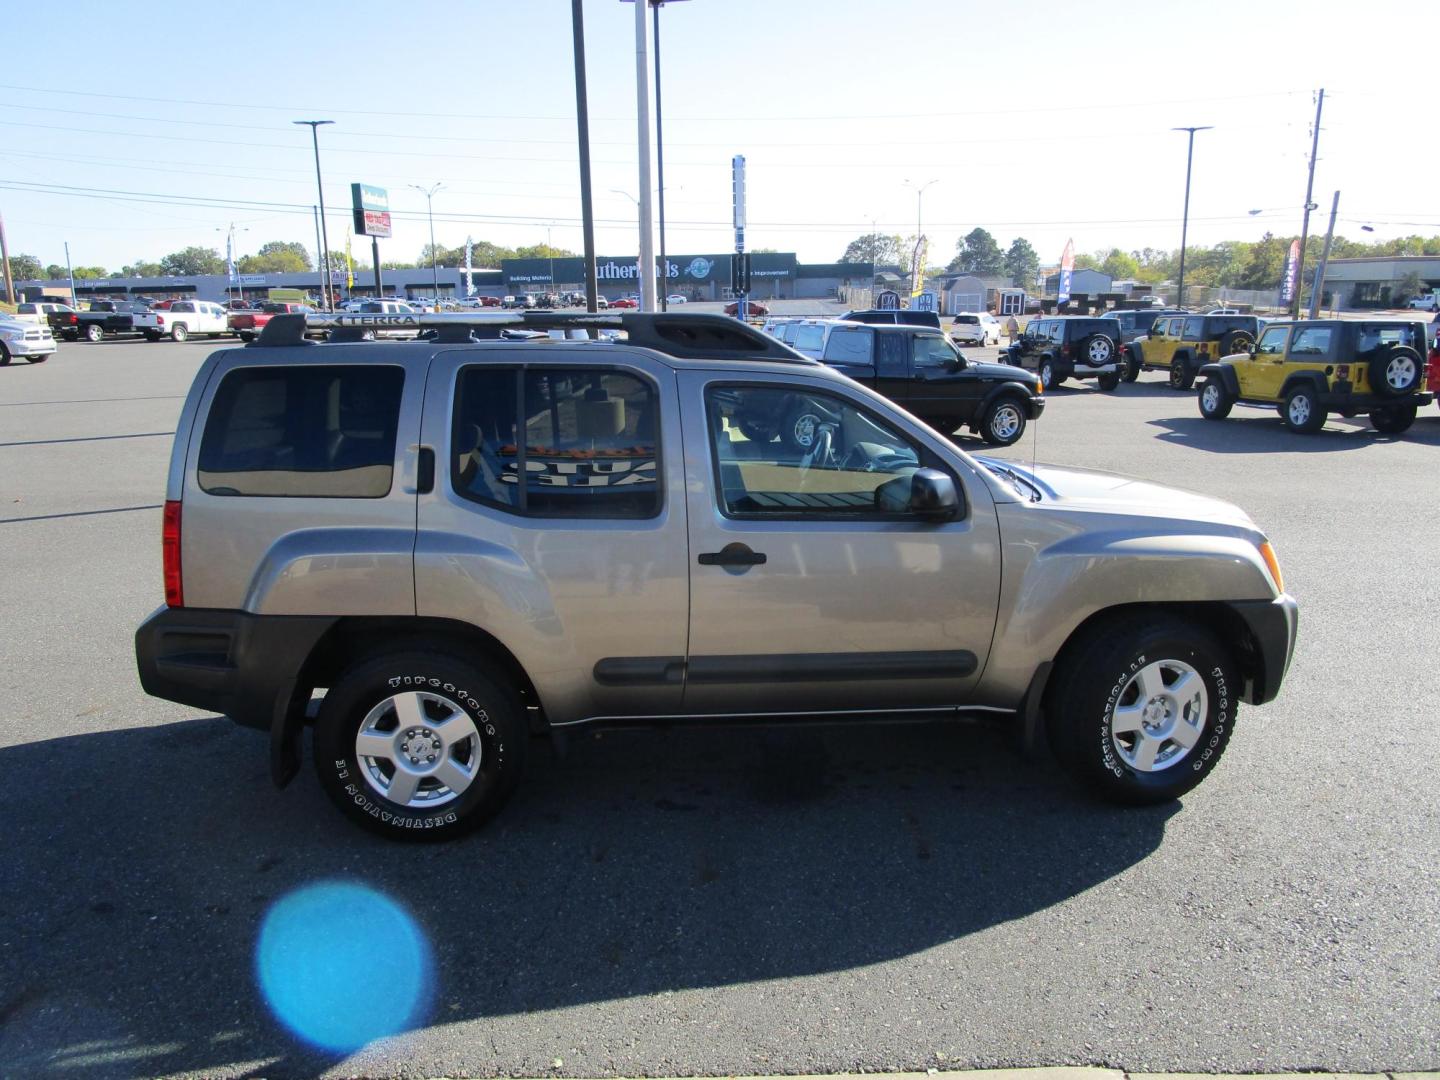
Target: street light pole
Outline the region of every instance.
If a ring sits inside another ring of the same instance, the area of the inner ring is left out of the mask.
[[[640,310],[652,312],[656,311],[656,297],[655,260],[651,204],[649,94],[647,35],[645,4],[637,2],[635,6],[635,47],[637,90],[637,118],[639,213]]]
[[[1198,130],[1211,130],[1214,126],[1194,126],[1190,127],[1176,127],[1171,130],[1188,132],[1187,164],[1184,201],[1182,220],[1182,239],[1178,277],[1176,307],[1183,310],[1185,261],[1188,230],[1188,209],[1190,193],[1194,135]]]
[[[409,185],[426,196],[427,202],[427,211],[429,220],[430,250],[432,269],[432,300],[438,308],[439,297],[438,284],[438,274],[433,223],[433,194],[442,188],[443,184],[437,182],[428,189],[420,185],[413,184]]]
[[[320,221],[322,247],[320,265],[322,276],[322,302],[325,310],[334,310],[330,286],[328,235],[325,219],[325,208],[323,196],[323,186],[318,149],[318,126],[335,123],[330,120],[295,120],[293,124],[310,126],[312,131],[312,142],[316,168],[318,197],[318,213]]]

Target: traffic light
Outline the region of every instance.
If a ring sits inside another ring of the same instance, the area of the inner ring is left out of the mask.
[[[732,258],[731,291],[737,295],[748,294],[751,288],[751,256],[747,253],[736,253]]]

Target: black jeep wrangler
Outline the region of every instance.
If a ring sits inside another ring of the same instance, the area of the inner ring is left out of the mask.
[[[1118,386],[1121,376],[1118,327],[1114,319],[1078,316],[1052,316],[1032,319],[1026,326],[1020,338],[1002,352],[1010,364],[1038,372],[1044,389],[1050,390],[1067,378],[1096,378],[1101,390],[1112,391]]]

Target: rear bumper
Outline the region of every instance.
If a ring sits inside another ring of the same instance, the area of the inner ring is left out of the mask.
[[[150,615],[136,631],[135,648],[140,681],[147,694],[227,716],[240,725],[269,731],[305,702],[294,702],[298,674],[318,641],[335,622],[334,617],[284,616],[259,616],[240,611],[162,607]]]
[[[1236,601],[1229,605],[1244,622],[1254,645],[1255,656],[1242,698],[1250,704],[1259,705],[1273,700],[1278,694],[1293,654],[1298,628],[1298,606],[1293,597],[1283,594],[1272,601]]]

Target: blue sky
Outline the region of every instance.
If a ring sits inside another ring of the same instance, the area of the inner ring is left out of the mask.
[[[806,262],[837,259],[850,239],[871,229],[913,234],[919,183],[933,262],[947,259],[957,238],[979,224],[1005,244],[1022,234],[1051,262],[1071,236],[1079,250],[1178,246],[1185,163],[1184,125],[1215,125],[1196,139],[1190,234],[1192,244],[1298,231],[1315,88],[1327,88],[1315,192],[1321,231],[1333,189],[1342,189],[1340,231],[1358,239],[1364,222],[1380,236],[1440,233],[1440,139],[1434,123],[1434,18],[1418,4],[1160,1],[1121,15],[1118,8],[1052,2],[974,3],[951,0],[683,0],[662,11],[668,246],[673,254],[730,249],[730,156],[749,159],[749,246],[797,251]],[[29,4],[6,13],[11,48],[0,76],[0,198],[11,249],[61,263],[66,239],[76,264],[117,266],[194,244],[220,248],[233,221],[242,254],[273,238],[313,243],[315,187],[309,132],[291,119],[333,118],[320,132],[331,247],[343,247],[351,180],[390,188],[397,235],[381,244],[384,258],[415,259],[427,239],[424,196],[407,185],[443,183],[435,199],[437,241],[454,246],[469,236],[508,245],[545,241],[580,249],[569,0],[476,0],[438,4],[189,3],[181,16],[146,5],[77,2],[60,18]],[[637,191],[633,6],[615,0],[585,0],[598,247],[603,255],[636,249],[634,195]],[[107,27],[83,53],[73,47],[78,27]]]

